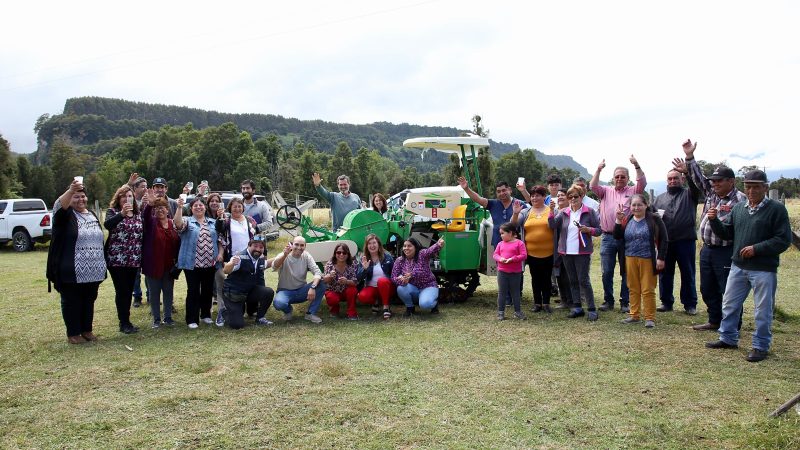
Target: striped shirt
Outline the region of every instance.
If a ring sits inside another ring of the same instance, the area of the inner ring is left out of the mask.
[[[687,163],[689,175],[696,186],[698,186],[706,196],[706,200],[704,205],[699,229],[701,238],[704,244],[711,246],[730,246],[734,242],[731,240],[723,240],[714,233],[710,225],[707,215],[707,211],[712,207],[716,206],[718,210],[717,216],[720,220],[724,220],[731,212],[735,204],[748,201],[746,196],[734,187],[727,195],[722,196],[718,196],[714,190],[709,179],[705,177],[695,159],[690,159]]]

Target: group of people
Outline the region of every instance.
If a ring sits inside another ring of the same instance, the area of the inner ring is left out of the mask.
[[[667,191],[650,201],[644,193],[646,178],[635,156],[629,157],[637,178],[632,184],[627,166],[615,167],[611,186],[599,184],[606,160],[602,160],[589,183],[580,177],[566,189],[557,175],[548,176],[545,184],[527,188],[522,177],[516,186],[525,201],[514,199],[509,183],[497,182],[494,199],[487,199],[474,192],[463,177],[457,181],[468,196],[490,213],[494,225],[491,240],[498,271],[497,319],[504,320],[506,306],[514,307],[514,318],[525,319],[521,304],[524,267],[530,271],[534,312],[552,313],[551,296],[560,296],[559,308],[569,308],[568,317],[597,321],[600,313],[615,308],[614,278],[617,265],[620,273],[619,302],[625,324],[643,323],[653,329],[657,313],[674,309],[673,287],[676,264],[680,272],[679,298],[687,315],[698,314],[695,282],[696,206],[704,200],[700,232],[700,291],[708,309],[708,321],[694,330],[719,330],[719,340],[706,344],[710,348],[737,348],[743,303],[751,289],[755,291],[755,331],[748,361],[763,361],[769,349],[779,254],[788,248],[792,235],[784,205],[767,199],[767,175],[757,169],[744,175],[745,194],[736,190],[734,171],[721,165],[707,178],[694,158],[696,143],[684,142],[684,158],[675,158],[667,177]],[[184,272],[187,286],[185,321],[190,330],[202,323],[241,329],[246,315],[253,316],[257,325],[270,325],[265,313],[271,305],[291,321],[294,304],[309,301],[305,319],[315,323],[323,322],[318,313],[324,298],[332,316],[338,316],[343,302],[347,319],[358,320],[357,304],[366,304],[385,319],[392,317],[390,302],[395,295],[404,303],[406,317],[416,314],[415,305],[438,314],[438,284],[429,264],[445,243],[442,239],[425,249],[414,237],[404,241],[398,258],[393,258],[376,234],[366,237],[359,258],[346,243],[338,243],[321,270],[301,237],[294,238],[277,257],[267,259],[261,233],[274,225],[270,206],[253,198],[256,186],[248,179],[241,183],[242,198],[233,198],[225,208],[221,197],[202,183],[192,200],[168,198],[166,180],[156,177],[150,190],[147,181],[135,174],[114,195],[102,226],[110,232],[104,243],[100,220],[87,207],[84,186],[76,179],[55,203],[47,276],[61,294],[62,311],[70,344],[96,340],[92,330],[93,307],[99,284],[111,273],[121,333],[137,332],[130,320],[131,294],[136,306],[140,273],[145,275],[146,298],[150,306],[154,328],[173,325],[173,281]],[[337,177],[338,193],[326,190],[317,172],[311,177],[318,194],[331,205],[333,231],[340,228],[348,212],[363,207],[360,197],[351,191],[347,175]],[[589,276],[595,237],[599,237],[604,302],[597,306]],[[387,199],[376,193],[370,206],[379,213],[387,215]],[[266,286],[264,272],[270,268],[279,273],[276,291]],[[217,320],[212,319],[212,297],[217,297]],[[662,305],[656,307],[656,285]]]

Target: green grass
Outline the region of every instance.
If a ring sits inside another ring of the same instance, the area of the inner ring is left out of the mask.
[[[781,313],[775,324],[771,357],[758,365],[744,361],[753,328],[751,301],[747,303],[740,351],[710,351],[702,345],[717,334],[693,332],[689,327],[706,319],[704,313],[691,317],[678,312],[658,314],[656,329],[620,325],[621,313],[604,313],[598,323],[567,320],[564,312],[530,315],[528,321],[494,321],[496,288],[493,279],[483,278],[477,296],[464,305],[443,305],[441,315],[408,320],[397,317],[387,322],[371,317],[368,309],[359,309],[364,320],[357,322],[327,319],[319,327],[299,319],[285,325],[272,309],[268,316],[277,323],[271,328],[248,327],[238,332],[206,326],[191,333],[185,326],[150,330],[147,308],[133,309],[133,320],[143,331],[129,336],[118,333],[111,280],[102,283],[95,316],[96,344],[67,346],[56,293],[47,293],[44,266],[46,251],[39,249],[19,255],[6,248],[0,249],[0,310],[7,312],[0,328],[0,381],[0,447],[133,448],[205,447],[360,448],[800,448],[800,417],[794,409],[778,419],[768,419],[767,414],[798,392],[800,376],[800,252],[791,250],[782,256],[778,301]],[[182,277],[175,291],[181,325],[185,286]],[[595,257],[592,272],[596,296],[601,290],[599,264]],[[530,307],[530,287],[524,296],[526,309]],[[274,287],[276,279],[271,273],[267,284]],[[272,244],[271,255],[281,244]]]

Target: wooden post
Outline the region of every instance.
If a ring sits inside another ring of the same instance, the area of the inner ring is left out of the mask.
[[[768,193],[771,200],[779,200],[780,198],[780,194],[778,190],[776,189],[770,189]]]
[[[781,415],[790,409],[794,405],[800,401],[800,392],[791,399],[782,405],[770,414],[770,417],[777,417]]]

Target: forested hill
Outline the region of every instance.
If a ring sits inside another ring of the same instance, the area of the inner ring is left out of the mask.
[[[101,97],[79,97],[66,100],[63,114],[50,117],[43,116],[36,125],[40,142],[48,146],[56,135],[67,135],[74,144],[84,147],[84,151],[98,156],[110,149],[101,142],[123,137],[136,136],[147,130],[157,130],[164,125],[182,126],[191,123],[196,130],[231,122],[240,129],[251,134],[254,141],[272,134],[279,136],[284,144],[289,145],[301,141],[326,153],[332,153],[339,142],[346,141],[353,150],[363,147],[377,150],[379,154],[416,167],[420,172],[437,171],[448,161],[443,155],[433,155],[423,161],[415,151],[402,149],[402,142],[408,138],[424,136],[456,136],[466,131],[450,127],[436,127],[382,122],[360,125],[329,122],[320,120],[302,120],[270,114],[240,114],[224,113],[180,106],[153,104]],[[573,169],[582,174],[588,175],[586,169],[567,156],[551,156],[536,152],[537,159],[550,166]],[[491,141],[492,156],[498,157],[520,149],[518,145]],[[48,148],[41,148],[37,159],[46,160]]]

